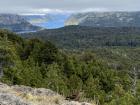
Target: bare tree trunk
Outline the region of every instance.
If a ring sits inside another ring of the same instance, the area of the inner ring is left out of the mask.
[[[132,72],[133,78],[133,79],[132,83],[133,81],[132,86],[132,93],[135,97],[136,96],[137,86],[138,74],[138,73],[135,67],[134,67]]]

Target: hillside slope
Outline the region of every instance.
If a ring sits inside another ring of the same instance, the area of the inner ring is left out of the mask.
[[[45,88],[50,89],[64,96],[68,99],[76,101],[90,101],[94,100],[96,103],[100,103],[102,105],[116,105],[118,102],[121,105],[139,105],[140,83],[138,71],[139,69],[139,49],[135,50],[122,50],[118,49],[114,50],[107,49],[108,52],[105,52],[102,48],[99,52],[97,51],[89,52],[91,51],[84,51],[74,52],[68,51],[66,52],[57,48],[50,42],[46,41],[42,41],[36,38],[30,39],[24,39],[20,37],[13,33],[1,29],[0,34],[0,61],[2,74],[0,80],[4,83],[12,85],[24,85],[29,86],[35,88]],[[135,57],[132,61],[128,56]],[[127,55],[126,51],[131,51]]]
[[[82,13],[74,14],[68,18],[66,22],[65,23],[66,27],[68,25],[78,25],[85,26],[100,27],[140,27],[140,12],[90,12],[88,13]]]
[[[18,15],[12,14],[0,14],[0,28],[3,29],[8,29],[15,32],[30,31],[36,31],[42,29],[40,27],[34,26],[25,20],[25,19]]]
[[[22,36],[27,38],[31,38],[35,37],[40,38],[44,40],[48,40],[51,41],[61,48],[72,49],[92,49],[95,47],[112,46],[126,46],[133,47],[140,46],[140,28],[134,27],[113,28],[109,27],[94,27],[76,26],[68,26],[62,28],[50,30],[44,30],[34,33],[22,34]]]

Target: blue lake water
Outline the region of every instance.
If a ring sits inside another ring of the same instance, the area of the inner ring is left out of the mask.
[[[46,22],[41,23],[37,24],[35,24],[35,25],[43,27],[43,28],[52,29],[63,27],[66,20],[69,16],[68,14],[66,15],[59,14],[55,15],[51,15],[52,19]]]
[[[37,24],[35,25],[40,26],[44,28],[51,29],[62,27],[64,26],[64,22],[62,21],[51,21],[53,22],[48,22]]]

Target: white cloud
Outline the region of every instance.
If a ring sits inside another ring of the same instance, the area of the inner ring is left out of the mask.
[[[66,12],[69,13],[83,11],[81,12],[96,11],[140,11],[140,0],[1,0],[0,3],[0,12],[7,13],[18,13],[22,14],[24,13],[33,14],[31,13],[38,14],[38,13],[41,14],[53,12],[58,13]]]
[[[90,8],[78,10],[69,10],[55,9],[43,8],[41,9],[28,9],[28,12],[27,10],[23,13],[20,14],[23,15],[44,15],[48,13],[52,13],[56,14],[54,13],[59,14],[57,13],[66,14],[74,13],[85,12],[93,12],[91,11],[100,12],[110,11],[106,8]]]
[[[81,11],[84,12],[88,12],[95,11],[99,12],[110,11],[109,9],[105,8],[88,8]]]

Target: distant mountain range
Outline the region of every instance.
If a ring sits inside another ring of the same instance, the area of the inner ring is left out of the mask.
[[[57,14],[51,13],[44,15],[24,15],[6,14],[0,14],[0,28],[8,29],[14,32],[28,32],[37,31],[45,28],[48,29],[53,29],[71,25],[87,26],[96,27],[140,27],[140,12],[88,12],[90,13],[85,13],[67,14],[61,14],[63,13]]]
[[[140,27],[140,12],[91,12],[87,13],[80,13],[71,15],[66,21],[65,23],[66,27],[68,25],[78,25],[85,26],[100,27]]]
[[[36,31],[41,29],[41,27],[35,26],[30,23],[21,16],[13,14],[0,14],[0,28],[2,29],[6,29],[10,30],[14,32],[23,32]]]

